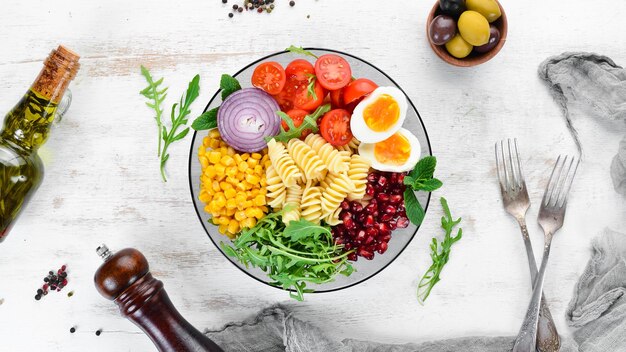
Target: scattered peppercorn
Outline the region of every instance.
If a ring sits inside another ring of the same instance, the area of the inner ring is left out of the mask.
[[[51,271],[48,272],[48,276],[43,279],[44,284],[37,291],[35,298],[36,300],[40,300],[42,296],[47,295],[49,290],[54,291],[60,292],[68,283],[67,274],[66,270],[68,266],[64,265],[55,272]]]
[[[235,15],[233,13],[229,13],[228,16],[230,18],[231,18]]]
[[[234,4],[233,7],[234,10],[237,10],[238,9],[238,5],[236,4]]]
[[[102,331],[103,330],[99,329],[95,332],[96,336],[100,336],[102,332]]]
[[[71,327],[70,329],[70,333],[75,333],[76,329],[75,327]]]
[[[291,7],[295,6],[295,2],[296,1],[292,0],[289,2],[289,4]]]
[[[228,1],[229,0],[222,0],[222,3],[226,4]]]
[[[240,13],[243,12],[243,7],[239,7],[237,11]]]
[[[69,297],[72,297],[74,295],[74,291],[71,291],[67,293],[68,298]]]

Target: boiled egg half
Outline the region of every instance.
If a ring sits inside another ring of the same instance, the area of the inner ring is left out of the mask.
[[[365,98],[356,106],[352,115],[350,124],[351,130],[354,136],[363,143],[376,143],[387,139],[400,129],[405,119],[407,111],[408,105],[406,98],[403,92],[397,88],[393,87],[379,87],[373,91],[370,95]]]
[[[421,152],[421,146],[416,136],[404,128],[401,128],[385,140],[375,143],[360,143],[358,150],[360,156],[369,160],[372,168],[380,171],[395,172],[405,172],[413,169],[419,160]]]

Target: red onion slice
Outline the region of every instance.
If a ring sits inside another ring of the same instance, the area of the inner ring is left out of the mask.
[[[230,94],[219,108],[217,118],[217,125],[220,133],[225,142],[238,151],[247,152],[257,152],[265,148],[267,144],[264,137],[274,136],[280,132],[281,118],[275,113],[280,110],[276,101],[269,94],[258,88],[245,88]]]

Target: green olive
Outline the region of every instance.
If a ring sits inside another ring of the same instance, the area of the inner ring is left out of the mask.
[[[447,51],[453,56],[460,59],[464,58],[470,54],[473,48],[473,46],[466,41],[458,33],[452,39],[445,44]]]
[[[488,42],[490,34],[489,23],[485,17],[476,11],[464,11],[461,15],[458,21],[458,30],[465,41],[474,46],[480,46],[485,44]]]
[[[466,6],[468,10],[476,11],[482,15],[491,23],[498,19],[501,15],[501,11],[499,6],[496,0],[466,0]]]

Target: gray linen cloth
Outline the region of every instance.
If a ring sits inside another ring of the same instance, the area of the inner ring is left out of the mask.
[[[318,327],[297,319],[286,307],[277,306],[263,309],[257,316],[242,322],[228,324],[221,329],[205,333],[227,352],[436,352],[509,352],[513,345],[514,337],[467,337],[415,344],[397,345],[347,339],[340,341],[328,337]],[[563,339],[561,352],[615,352],[626,351],[626,235],[607,230],[593,242],[593,254],[576,287],[574,295],[567,310],[567,322],[577,329],[572,332],[573,339]]]
[[[592,53],[576,52],[571,52],[548,58],[539,66],[539,75],[547,84],[552,95],[563,111],[567,125],[573,136],[579,150],[582,154],[582,148],[568,111],[574,106],[584,108],[588,114],[595,118],[614,120],[622,122],[626,120],[626,70],[619,66],[608,57]],[[626,135],[619,147],[618,154],[614,157],[611,167],[611,175],[615,189],[619,194],[626,195]]]
[[[228,324],[221,329],[205,333],[227,352],[437,352],[509,352],[513,345],[514,337],[467,337],[422,343],[397,345],[347,339],[340,341],[328,337],[317,327],[298,319],[286,307],[274,306],[263,310],[256,316],[242,322]],[[575,329],[572,333],[573,339],[563,338],[561,352],[626,352],[626,235],[607,230],[592,242],[593,251],[592,256],[576,287],[566,314],[568,324]],[[567,125],[571,132],[581,153],[582,148],[569,114],[570,104],[575,103],[586,108],[594,117],[625,121],[626,117],[626,71],[607,57],[590,53],[565,53],[545,60],[539,67],[539,76],[547,83],[551,93],[563,111]],[[611,166],[611,174],[616,191],[626,196],[626,136]]]

